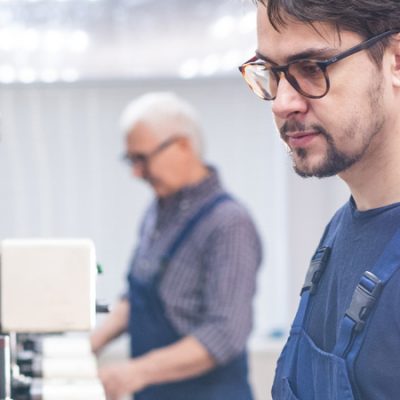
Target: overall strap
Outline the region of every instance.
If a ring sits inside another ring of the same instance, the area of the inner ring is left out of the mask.
[[[349,307],[346,312],[341,324],[337,343],[334,349],[333,353],[341,357],[346,358],[350,373],[354,372],[354,362],[359,352],[365,337],[367,329],[365,327],[369,320],[385,284],[386,284],[400,267],[400,229],[395,233],[390,241],[386,246],[384,250],[371,272],[367,271],[363,274],[355,290]]]
[[[311,260],[301,292],[301,297],[299,307],[293,323],[293,327],[303,327],[306,314],[311,297],[316,291],[329,259],[330,254],[340,225],[340,221],[338,221],[330,233],[329,230],[327,236],[323,241],[314,254]]]
[[[297,312],[293,323],[293,327],[303,327],[305,318],[311,296],[315,293],[317,286],[320,280],[329,258],[331,247],[325,246],[317,249],[317,250],[311,260],[309,268],[306,277],[305,282],[301,291],[301,297],[299,307]]]
[[[233,200],[231,196],[226,193],[222,193],[203,205],[187,222],[183,229],[180,232],[167,250],[162,258],[162,262],[164,267],[172,260],[178,250],[182,245],[188,238],[200,221],[208,215],[216,206],[225,201],[229,200]]]

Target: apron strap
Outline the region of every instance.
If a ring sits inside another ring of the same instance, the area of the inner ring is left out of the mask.
[[[300,293],[301,297],[299,307],[292,325],[292,329],[297,329],[304,326],[304,322],[311,297],[316,291],[319,283],[327,265],[332,248],[335,241],[340,224],[340,219],[334,227],[331,232],[328,232],[327,236],[320,247],[316,251],[311,259],[304,283]]]
[[[385,285],[400,268],[400,229],[397,230],[372,269],[372,272],[366,271],[362,276],[353,294],[352,300],[341,323],[337,343],[333,351],[334,354],[346,359],[349,372],[355,383],[354,374],[354,362],[361,348],[367,332],[366,326],[370,321],[377,302]]]
[[[292,328],[298,327],[296,328],[303,327],[306,314],[310,300],[311,295],[315,293],[318,284],[321,278],[324,271],[330,255],[331,248],[327,246],[322,247],[318,248],[311,260],[301,292],[300,304],[293,323]]]
[[[188,221],[184,227],[180,232],[162,257],[161,261],[162,263],[162,267],[160,272],[161,274],[163,270],[173,258],[179,249],[182,245],[188,238],[200,221],[208,215],[215,207],[221,203],[229,200],[233,200],[231,196],[226,193],[222,193],[212,199],[201,207]]]
[[[327,264],[330,254],[331,250],[330,246],[325,245],[325,246],[318,248],[311,260],[301,292],[308,291],[313,295],[316,291],[317,287],[320,280]]]
[[[322,244],[318,248],[314,254],[311,260],[306,276],[305,281],[301,290],[301,296],[304,292],[308,291],[311,295],[315,293],[324,271],[328,263],[331,251],[332,248],[336,239],[337,233],[341,224],[341,218],[335,222],[334,227],[327,233],[326,237],[322,240]]]

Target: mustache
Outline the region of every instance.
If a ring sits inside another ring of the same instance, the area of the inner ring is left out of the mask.
[[[281,139],[287,142],[288,138],[288,133],[293,132],[301,132],[312,131],[320,134],[325,137],[328,142],[333,142],[333,139],[330,133],[320,125],[314,124],[307,126],[303,123],[295,120],[286,121],[279,129]]]

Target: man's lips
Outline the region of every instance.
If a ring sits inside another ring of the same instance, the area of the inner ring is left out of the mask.
[[[286,140],[288,144],[291,148],[302,147],[304,147],[308,145],[313,139],[319,135],[319,132],[313,131],[307,131],[305,132],[290,132],[286,134]]]

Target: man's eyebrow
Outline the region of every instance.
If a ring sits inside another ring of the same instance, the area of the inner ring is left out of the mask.
[[[287,63],[294,61],[306,59],[317,59],[324,60],[334,56],[337,52],[337,50],[333,48],[319,48],[321,49],[310,48],[298,53],[288,56],[285,61]],[[254,52],[258,58],[274,65],[279,65],[266,56],[262,54],[258,51]]]

